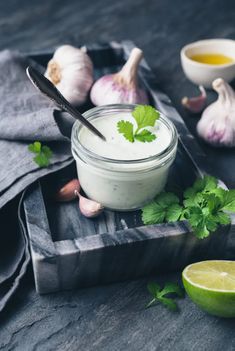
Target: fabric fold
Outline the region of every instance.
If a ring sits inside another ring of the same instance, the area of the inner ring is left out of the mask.
[[[56,109],[52,102],[37,91],[28,78],[25,70],[28,65],[32,65],[43,72],[44,68],[38,65],[33,61],[18,52],[6,50],[0,52],[0,176],[0,282],[0,312],[14,293],[26,271],[30,258],[27,236],[20,210],[17,215],[17,208],[21,206],[20,195],[27,186],[50,173],[54,172],[67,166],[73,161],[71,154],[70,138],[71,130],[74,120],[71,116]],[[39,141],[44,145],[49,146],[53,154],[48,167],[40,168],[33,160],[34,155],[28,149],[28,145],[35,141]]]

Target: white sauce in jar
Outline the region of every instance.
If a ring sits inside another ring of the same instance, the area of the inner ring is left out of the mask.
[[[130,112],[120,112],[107,117],[102,117],[95,119],[90,122],[106,137],[106,142],[96,136],[85,127],[82,128],[79,134],[79,138],[82,145],[87,149],[97,154],[97,155],[117,160],[134,160],[141,159],[156,155],[165,150],[169,145],[171,141],[171,136],[169,131],[165,125],[161,121],[157,120],[153,128],[146,128],[154,134],[156,135],[156,139],[151,142],[142,142],[136,140],[132,143],[126,139],[123,135],[118,132],[117,123],[122,120],[129,121],[134,125],[134,131],[136,127],[135,121]]]

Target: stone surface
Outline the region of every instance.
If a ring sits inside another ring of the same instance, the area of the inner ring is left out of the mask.
[[[20,289],[10,304],[1,315],[0,350],[108,350],[137,350],[216,351],[225,350],[231,351],[235,349],[235,321],[219,319],[204,314],[187,298],[179,301],[180,312],[174,314],[159,306],[146,310],[144,306],[149,297],[146,287],[148,279],[48,295],[41,297],[35,293],[32,275],[29,271]],[[116,2],[105,0],[88,2],[84,0],[65,2],[61,0],[39,1],[19,0],[9,0],[0,4],[0,50],[7,47],[18,49],[26,52],[51,49],[63,43],[81,44],[115,40],[130,39],[134,41],[144,50],[147,60],[156,73],[159,82],[183,116],[190,129],[194,134],[197,117],[191,116],[181,109],[180,100],[183,95],[197,94],[197,89],[187,81],[182,72],[179,59],[179,51],[184,44],[198,39],[214,37],[235,38],[234,16],[235,12],[234,0],[223,2],[217,0],[199,1],[165,0],[123,0]],[[208,157],[208,170],[218,176],[230,186],[235,186],[234,169],[235,161],[234,150],[216,150],[201,143]],[[180,275],[166,276],[152,278],[161,281],[178,279]],[[210,100],[215,97],[211,93]]]

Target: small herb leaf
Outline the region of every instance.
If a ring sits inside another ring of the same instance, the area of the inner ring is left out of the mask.
[[[47,167],[49,164],[49,159],[42,153],[39,154],[32,159],[36,162],[34,163],[36,163],[41,167]]]
[[[146,129],[143,129],[142,131],[137,134],[135,134],[134,138],[139,141],[144,142],[151,142],[156,139],[156,135],[152,133]]]
[[[203,216],[202,209],[198,206],[199,207],[194,206],[196,207],[189,207],[187,213],[187,218],[192,227],[197,227],[197,226],[202,224]]]
[[[235,189],[233,190],[231,190],[225,191],[224,195],[223,204],[223,210],[234,212],[235,212]]]
[[[51,149],[47,146],[42,146],[40,142],[39,141],[35,141],[34,143],[29,145],[28,148],[28,150],[36,155],[33,159],[35,163],[39,165],[39,167],[47,167],[50,163],[50,158],[52,157],[52,153]]]
[[[147,105],[139,105],[133,110],[132,115],[134,117],[137,124],[138,129],[141,129],[149,126],[154,127],[156,120],[159,119],[160,114],[154,107]]]
[[[182,213],[183,207],[178,204],[171,204],[167,209],[165,217],[167,222],[172,222],[177,221],[180,217]]]
[[[52,157],[52,153],[51,149],[47,146],[42,146],[42,152],[48,159]]]
[[[123,121],[119,121],[118,124],[117,123],[119,133],[123,134],[126,139],[133,143],[134,141],[133,128],[133,124],[131,122],[122,120]]]
[[[203,239],[209,236],[210,232],[209,231],[205,225],[201,225],[193,228],[194,233],[199,239]]]
[[[35,143],[29,145],[28,147],[29,151],[30,151],[37,154],[38,153],[40,153],[41,149],[41,143],[37,141],[33,142]]]
[[[154,224],[163,223],[165,219],[170,222],[174,221],[179,219],[182,213],[183,208],[178,204],[179,200],[177,196],[171,193],[163,192],[156,197],[154,201],[147,205],[142,209],[142,220],[144,224]]]
[[[183,297],[184,296],[184,292],[183,290],[178,284],[169,282],[167,284],[166,282],[164,289],[162,291],[163,295],[169,294],[170,293],[174,293],[178,295],[179,297]]]
[[[162,223],[164,222],[165,215],[165,212],[163,208],[157,203],[156,202],[152,202],[144,207],[142,211],[142,220],[144,224],[150,224],[148,225]]]
[[[193,193],[195,194],[190,197],[186,198],[183,202],[185,207],[192,207],[200,205],[203,201],[203,195],[200,193]]]
[[[161,192],[155,199],[155,201],[160,204],[161,204],[162,207],[166,208],[170,205],[174,204],[178,204],[179,203],[179,199],[175,194],[167,192]]]
[[[222,225],[226,225],[230,224],[231,220],[228,214],[221,211],[220,210],[217,214],[217,222]]]
[[[207,175],[202,178],[197,179],[194,184],[193,187],[196,192],[208,192],[216,188],[218,183],[217,179],[211,176],[210,176]]]
[[[198,193],[207,193],[217,188],[218,181],[213,177],[209,176],[205,176],[202,178],[198,179],[194,182],[193,186],[187,189],[184,193],[184,197],[187,199],[189,199],[194,200]],[[197,202],[201,199],[200,194]]]
[[[176,303],[172,298],[168,296],[166,297],[167,294],[175,294],[179,296],[179,297],[183,297],[184,295],[183,291],[177,284],[173,283],[166,283],[163,289],[161,289],[159,285],[153,282],[152,282],[147,285],[148,290],[152,296],[154,298],[146,305],[146,309],[147,308],[151,306],[155,303],[159,302],[169,309],[173,311],[179,310],[178,309],[178,307]]]

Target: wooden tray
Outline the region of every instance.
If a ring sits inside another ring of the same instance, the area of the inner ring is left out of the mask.
[[[199,240],[191,233],[188,223],[184,221],[167,224],[144,226],[141,220],[140,211],[124,212],[105,211],[103,215],[95,219],[87,219],[81,215],[76,201],[69,203],[60,204],[52,200],[52,195],[55,189],[62,182],[77,177],[74,164],[59,172],[49,176],[33,185],[27,190],[24,202],[25,217],[29,234],[36,288],[39,293],[45,293],[72,288],[76,286],[86,286],[123,280],[158,272],[181,269],[188,263],[202,259],[225,257],[225,252],[234,230],[233,225],[221,228],[207,239]],[[156,79],[145,61],[143,61],[140,70],[140,78],[149,93],[153,105],[172,120],[177,128],[180,140],[176,159],[170,171],[167,189],[181,194],[185,188],[191,185],[195,178],[203,174],[205,157],[169,99],[159,88],[156,84]],[[123,42],[120,44],[116,43],[87,46],[88,52],[94,64],[96,78],[104,74],[117,71],[125,61],[134,45],[130,42]],[[35,60],[42,64],[46,64],[51,55],[47,54],[33,55]],[[86,110],[92,106],[89,100],[83,108]]]

